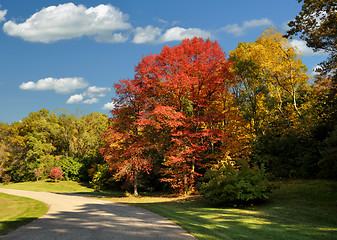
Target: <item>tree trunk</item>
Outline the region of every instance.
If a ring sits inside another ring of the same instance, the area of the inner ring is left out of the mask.
[[[134,196],[138,196],[138,173],[136,170],[134,173]]]

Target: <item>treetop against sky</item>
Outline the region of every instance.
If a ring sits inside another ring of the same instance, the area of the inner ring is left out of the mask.
[[[66,1],[50,1],[0,0],[0,53],[0,92],[1,108],[0,121],[9,123],[20,120],[31,112],[44,108],[51,110],[58,108],[68,109],[73,112],[79,110],[88,113],[92,111],[106,113],[114,107],[111,98],[115,96],[113,84],[124,78],[133,78],[134,68],[141,60],[143,56],[160,52],[165,45],[173,46],[180,44],[183,39],[196,36],[217,41],[227,54],[236,48],[239,42],[253,42],[269,27],[277,27],[279,31],[288,30],[287,25],[300,11],[301,5],[292,0],[280,1],[238,1],[230,2],[218,0],[210,1],[167,1],[118,1],[108,0],[90,1],[86,0]],[[303,60],[310,70],[327,57],[322,52],[315,53],[305,46],[305,42],[299,39],[294,39],[290,42],[303,53]]]

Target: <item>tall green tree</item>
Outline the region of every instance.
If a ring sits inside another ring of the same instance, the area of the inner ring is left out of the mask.
[[[329,58],[325,62],[321,63],[325,75],[331,74],[333,77],[336,83],[337,79],[336,71],[337,67],[337,2],[334,0],[298,0],[299,3],[302,3],[302,8],[298,15],[288,24],[290,28],[287,32],[285,36],[290,37],[298,34],[307,44],[307,46],[312,48],[316,51],[323,50],[329,54]]]

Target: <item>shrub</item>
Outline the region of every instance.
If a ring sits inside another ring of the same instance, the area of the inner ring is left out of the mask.
[[[9,184],[9,183],[11,180],[12,179],[10,175],[6,174],[2,177],[2,181],[5,185]]]
[[[227,162],[221,162],[205,172],[204,181],[199,187],[200,193],[207,199],[217,204],[234,203],[245,204],[251,201],[261,199],[268,198],[267,193],[271,191],[272,187],[271,183],[267,180],[264,168],[257,168],[259,167],[249,168],[249,164],[242,162],[240,166],[233,166]]]
[[[80,178],[80,170],[83,164],[81,163],[79,159],[70,157],[63,156],[63,157],[59,159],[56,161],[56,165],[61,166],[64,176],[63,176],[65,180],[71,180],[78,181]]]
[[[34,175],[36,179],[36,181],[39,181],[39,178],[43,175],[44,171],[42,169],[38,169],[38,170],[34,172]]]
[[[63,177],[63,173],[61,167],[56,167],[52,169],[50,173],[50,177],[56,181],[62,179]]]
[[[96,190],[97,192],[101,190],[104,184],[106,184],[109,178],[109,174],[108,171],[109,165],[105,163],[106,164],[94,164],[91,169],[87,170],[89,171],[89,175],[92,176],[92,180],[89,182],[93,187],[95,192]]]

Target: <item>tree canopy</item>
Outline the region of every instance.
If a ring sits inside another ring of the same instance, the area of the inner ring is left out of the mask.
[[[336,80],[337,58],[337,2],[334,0],[298,0],[299,3],[303,2],[301,10],[294,20],[290,21],[288,24],[290,28],[285,35],[288,37],[295,35],[299,35],[307,44],[307,46],[312,48],[316,51],[323,50],[329,54],[329,58],[324,62],[321,65],[325,74],[331,74]]]

